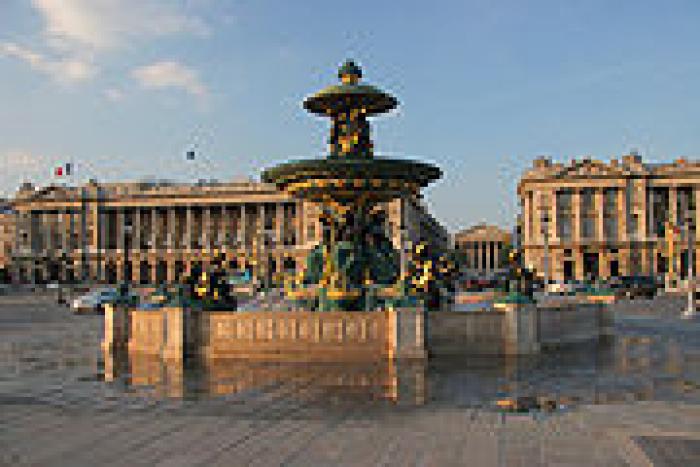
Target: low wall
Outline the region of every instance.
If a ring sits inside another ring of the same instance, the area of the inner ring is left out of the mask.
[[[431,356],[450,355],[521,355],[536,354],[544,347],[576,343],[595,339],[612,333],[613,317],[605,305],[596,303],[563,303],[542,308],[534,304],[507,304],[498,309],[480,312],[430,312],[427,316],[427,347]]]
[[[426,315],[422,310],[404,309],[375,312],[314,312],[304,311],[192,312],[186,309],[172,308],[141,310],[107,307],[105,314],[105,350],[128,348],[129,352],[159,355],[165,358],[180,359],[187,353],[198,354],[207,359],[227,358],[246,360],[314,362],[333,361],[376,361],[386,359],[423,359],[427,351],[432,355],[525,355],[538,353],[541,348],[593,340],[612,333],[613,313],[604,304],[586,303],[559,303],[540,307],[533,304],[507,304],[500,309],[480,312],[433,311]]]
[[[128,348],[130,352],[162,355],[166,358],[181,358],[188,352],[201,354],[205,359],[232,358],[249,360],[310,361],[361,361],[400,358],[422,358],[426,356],[424,341],[424,313],[422,309],[403,309],[378,312],[352,312],[264,311],[230,312],[224,311],[194,312],[178,308],[165,308],[150,310],[116,308],[109,306],[105,313],[105,349]]]
[[[609,333],[608,324],[604,315],[611,316],[607,309],[604,305],[595,303],[582,303],[578,304],[564,304],[538,308],[538,339],[540,346],[545,347],[583,342],[597,339],[602,334]]]
[[[428,313],[427,339],[429,355],[473,354],[500,355],[506,353],[503,339],[505,323],[504,314],[491,312],[463,312],[437,311]]]
[[[350,360],[364,360],[376,358],[389,358],[393,356],[393,319],[391,312],[360,313],[326,312],[251,312],[208,312],[196,314],[201,321],[201,346],[204,355],[210,358],[228,357],[251,359],[329,360],[333,361]]]

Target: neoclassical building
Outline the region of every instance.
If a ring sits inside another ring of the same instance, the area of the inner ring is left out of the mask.
[[[12,261],[12,255],[15,236],[15,218],[10,204],[4,200],[0,200],[0,283],[9,282],[11,277],[10,269]]]
[[[290,273],[303,266],[306,256],[322,237],[318,206],[294,199],[272,185],[249,181],[242,182],[182,184],[167,182],[100,183],[94,181],[82,186],[51,186],[36,188],[28,184],[21,187],[12,201],[14,222],[16,226],[12,259],[12,279],[17,282],[33,282],[86,280],[112,283],[125,280],[141,283],[165,283],[174,281],[197,264],[205,266],[222,253],[230,268],[271,276],[285,272]],[[387,213],[387,226],[397,248],[411,241],[427,240],[436,248],[447,248],[447,232],[428,212],[418,199],[397,200],[383,207]]]
[[[518,185],[518,193],[522,211],[522,243],[526,265],[535,268],[540,275],[556,280],[598,278],[631,275],[665,275],[672,280],[685,277],[689,259],[689,228],[693,243],[695,271],[699,265],[695,228],[700,222],[700,210],[696,209],[700,188],[700,162],[680,159],[672,163],[646,163],[635,153],[606,163],[588,158],[572,161],[566,164],[555,163],[545,157],[536,159],[532,167],[524,173]]]
[[[493,225],[479,224],[458,232],[454,236],[454,245],[462,264],[460,265],[463,272],[472,275],[486,275],[505,270],[512,241],[510,232]]]

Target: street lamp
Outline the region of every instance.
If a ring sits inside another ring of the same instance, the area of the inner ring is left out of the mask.
[[[266,240],[270,240],[271,244],[273,240],[274,231],[270,230],[260,229],[256,240],[257,246],[255,254],[256,258],[257,268],[256,276],[257,274],[258,279],[262,284],[263,289],[266,290],[270,285],[268,280],[271,258],[270,253],[266,251],[265,254],[265,268],[262,267],[262,248],[267,248],[267,244]]]
[[[542,198],[540,218],[541,222],[541,233],[543,236],[543,269],[544,289],[543,294],[548,295],[548,289],[547,285],[549,281],[549,215],[549,207],[544,203],[545,198],[543,193]]]
[[[687,307],[683,314],[683,317],[688,318],[694,317],[696,313],[695,292],[694,261],[695,239],[695,228],[692,216],[688,213],[685,220],[686,237],[688,245],[688,262],[687,266],[688,286],[688,298]]]

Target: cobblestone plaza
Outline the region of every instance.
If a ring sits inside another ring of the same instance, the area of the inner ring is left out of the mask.
[[[178,381],[163,362],[130,362],[130,368],[106,382],[108,367],[100,350],[101,316],[75,316],[54,304],[52,295],[18,293],[0,297],[0,440],[2,465],[108,464],[123,465],[225,465],[375,465],[648,465],[650,457],[659,465],[691,465],[700,435],[700,348],[697,341],[698,323],[678,320],[679,300],[668,298],[615,304],[617,338],[606,346],[583,347],[521,363],[489,359],[436,361],[423,368],[276,366],[265,368],[228,363],[214,370],[195,366],[183,368]],[[562,406],[554,413],[503,414],[493,408],[495,399],[512,394],[557,396]],[[386,385],[392,374],[402,377],[394,391]]]

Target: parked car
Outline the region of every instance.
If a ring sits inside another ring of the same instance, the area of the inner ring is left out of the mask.
[[[104,311],[104,306],[109,303],[126,302],[134,304],[138,302],[138,295],[131,291],[124,293],[115,288],[109,287],[91,291],[72,301],[71,306],[74,312],[89,311],[99,312]]]
[[[615,295],[618,297],[639,298],[637,297],[653,298],[656,294],[659,288],[659,284],[654,276],[624,276],[610,282],[611,288],[615,291]]]
[[[546,285],[545,291],[549,294],[560,295],[564,295],[571,294],[575,292],[574,281],[558,281],[550,280]]]

